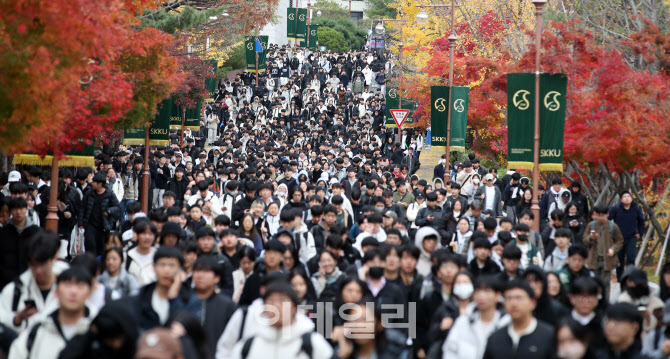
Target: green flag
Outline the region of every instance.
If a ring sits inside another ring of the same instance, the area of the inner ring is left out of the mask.
[[[171,105],[170,130],[171,129],[177,129],[177,130],[181,129],[182,115],[182,111],[181,107],[177,106],[173,98],[170,99]]]
[[[185,128],[189,128],[193,131],[200,131],[200,111],[202,106],[201,102],[197,102],[195,108],[190,109],[186,109]]]
[[[540,79],[540,152],[539,167],[540,171],[563,171],[563,159],[564,129],[566,108],[567,78],[564,74],[541,74]]]
[[[309,49],[313,51],[316,51],[317,47],[318,37],[318,31],[319,25],[310,25],[309,30]]]
[[[172,103],[171,99],[166,99],[159,104],[158,112],[150,126],[149,131],[149,145],[169,145],[169,134],[170,120],[172,113]],[[123,144],[128,145],[143,145],[145,142],[145,127],[142,126],[134,129],[125,130]]]
[[[306,37],[307,25],[306,27],[307,13],[307,9],[301,8],[300,9],[299,7],[297,16],[296,35],[295,37],[297,41],[305,41]]]
[[[534,74],[530,73],[511,73],[507,75],[508,115],[508,168],[519,169],[533,170],[533,156],[534,118],[534,100],[535,96],[534,83]]]
[[[449,86],[431,86],[431,147],[437,147],[442,149],[446,148],[447,117],[448,113],[447,112],[449,104]]]
[[[250,36],[245,39],[246,65],[247,72],[256,73],[256,65],[255,36]],[[264,72],[266,68],[266,60],[267,52],[268,36],[258,36],[263,51],[258,53],[258,68],[259,72]]]
[[[513,73],[507,75],[508,87],[508,168],[533,170],[534,157],[534,120],[535,98],[535,75],[531,73]],[[562,74],[541,74],[540,79],[540,171],[563,171],[562,161],[565,113],[565,96],[567,88],[567,78]]]
[[[295,40],[296,38],[296,33],[297,17],[296,8],[289,7],[288,9],[287,7],[287,40]]]
[[[467,129],[468,106],[469,102],[469,87],[461,87],[457,86],[451,88],[451,98],[450,102],[451,106],[450,151],[465,152],[465,141]]]
[[[214,100],[214,93],[216,89],[217,81],[215,77],[211,77],[213,78],[206,78],[205,81],[205,86],[208,92],[208,98],[204,101],[209,102],[213,102]],[[211,72],[216,75],[217,64],[217,60],[208,60],[211,66]]]

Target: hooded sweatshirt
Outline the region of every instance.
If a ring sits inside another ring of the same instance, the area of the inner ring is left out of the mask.
[[[432,235],[437,237],[437,241],[436,243],[435,250],[438,250],[440,248],[441,238],[439,234],[436,230],[431,227],[426,226],[418,229],[415,235],[415,246],[419,249],[421,253],[416,267],[417,272],[421,275],[426,276],[431,273],[431,262],[430,258],[431,254],[426,251],[423,246],[423,241],[425,237]]]

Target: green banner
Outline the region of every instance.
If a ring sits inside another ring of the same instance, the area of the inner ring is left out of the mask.
[[[296,40],[297,13],[296,8],[289,7],[288,9],[287,7],[287,40]]]
[[[182,115],[182,109],[174,103],[174,99],[172,97],[171,99],[171,103],[172,109],[171,107],[170,128],[173,129],[177,129],[177,130],[181,129]]]
[[[540,79],[540,153],[539,171],[563,171],[563,158],[564,130],[566,109],[567,77],[563,74],[541,74]]]
[[[303,8],[299,8],[301,9],[298,9],[298,15],[296,29],[296,36],[295,36],[297,41],[305,41],[306,37],[307,25],[306,26],[307,14],[307,9]]]
[[[186,109],[185,127],[190,129],[193,131],[200,131],[200,113],[202,106],[201,102],[197,102],[195,108],[190,109]]]
[[[535,98],[535,75],[531,73],[512,73],[507,75],[508,85],[508,168],[533,170],[534,157],[534,120]],[[563,171],[562,161],[565,113],[565,96],[567,88],[567,78],[562,74],[541,74],[540,79],[540,163],[539,170],[544,171]]]
[[[404,109],[410,111],[407,118],[403,124],[403,127],[413,127],[413,119],[412,117],[416,106],[414,102],[413,102],[408,99],[401,99],[396,87],[391,87],[387,80],[386,94],[385,99],[386,97],[386,117],[385,128],[397,128],[397,125],[392,115],[390,110],[395,109]],[[400,106],[400,101],[402,101],[402,105]]]
[[[255,36],[250,36],[245,39],[246,59],[246,66],[247,72],[256,73],[256,55]],[[261,45],[262,51],[258,53],[258,72],[265,72],[266,66],[266,61],[268,41],[268,36],[258,36]]]
[[[311,51],[316,51],[317,47],[318,37],[318,29],[319,25],[313,24],[309,24],[311,25],[307,25],[307,32],[306,30],[307,37],[299,42],[299,47],[308,47]]]
[[[451,101],[450,99],[451,108],[450,151],[465,152],[465,143],[467,128],[467,123],[469,99],[469,87],[454,86],[451,90]]]
[[[311,24],[309,26],[309,49],[313,51],[317,51],[318,41],[318,31],[319,25],[315,25]]]
[[[205,81],[205,86],[208,92],[208,98],[204,100],[207,102],[213,102],[214,100],[214,93],[217,87],[217,82],[216,77],[212,77],[210,78],[206,78]],[[215,75],[216,75],[217,65],[217,60],[208,60],[212,68],[211,67],[211,72]]]
[[[447,124],[447,120],[449,101],[449,86],[431,86],[431,148],[436,147],[443,149],[446,148]]]
[[[309,43],[309,49],[312,50],[316,51],[317,47],[318,35],[318,26],[320,25],[313,24],[309,24],[311,25],[307,25],[306,38],[300,41],[299,44],[300,47],[308,47],[308,41]]]
[[[158,107],[158,112],[149,129],[149,145],[169,145],[169,133],[170,121],[172,113],[172,103],[171,99],[166,99],[161,102]],[[143,145],[145,142],[145,127],[143,126],[137,128],[124,131],[124,138],[123,143],[126,145]]]

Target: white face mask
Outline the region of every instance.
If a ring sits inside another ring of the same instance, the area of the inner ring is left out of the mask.
[[[473,179],[473,183],[475,184],[479,184],[480,182],[480,180],[478,179]]]
[[[184,200],[187,201],[190,199],[191,195],[184,195]]]
[[[469,283],[465,283],[463,284],[456,284],[453,289],[453,294],[459,299],[464,300],[469,298],[473,295],[474,289],[473,285]]]
[[[586,352],[586,347],[582,343],[576,342],[573,343],[561,345],[558,349],[557,353],[557,357],[561,359],[578,359],[583,358]]]

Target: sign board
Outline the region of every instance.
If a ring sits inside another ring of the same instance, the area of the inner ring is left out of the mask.
[[[391,109],[390,111],[393,118],[396,123],[396,125],[400,128],[408,116],[410,111],[405,109]]]

